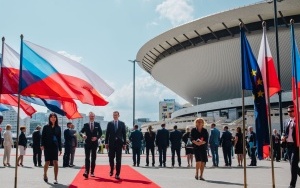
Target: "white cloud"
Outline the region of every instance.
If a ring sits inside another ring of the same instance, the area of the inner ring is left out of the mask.
[[[81,62],[83,58],[82,57],[70,54],[65,51],[60,51],[56,52],[67,57],[75,61],[80,62]]]
[[[190,0],[166,0],[161,3],[162,4],[157,5],[156,10],[160,15],[161,18],[166,18],[171,21],[172,25],[174,26],[193,20],[193,16],[192,16],[194,9],[189,3],[190,3]]]
[[[180,104],[186,103],[186,101],[164,86],[156,81],[149,75],[146,72],[141,75],[136,77],[136,98],[135,102],[136,106],[135,111],[135,118],[149,118],[153,121],[158,120],[158,109],[159,101],[162,101],[164,99],[173,99]],[[90,111],[94,111],[98,115],[102,115],[106,121],[112,120],[112,113],[116,110],[120,112],[120,119],[124,121],[127,125],[131,126],[133,117],[133,82],[131,82],[117,90],[108,98],[109,104],[104,107],[95,107],[87,105],[79,105],[79,111],[84,113],[88,113]],[[109,84],[114,85],[113,82]]]
[[[147,29],[148,28],[153,26],[157,26],[159,24],[155,21],[153,21],[151,22],[146,24]]]

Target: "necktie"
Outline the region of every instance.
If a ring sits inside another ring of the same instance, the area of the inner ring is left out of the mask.
[[[117,121],[114,121],[115,131],[116,132],[118,127],[117,126]]]
[[[94,128],[93,126],[93,122],[91,122],[91,127],[90,128],[92,132]]]

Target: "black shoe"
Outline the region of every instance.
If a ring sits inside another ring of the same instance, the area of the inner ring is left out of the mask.
[[[136,166],[135,162],[133,165],[134,166]]]
[[[166,164],[163,164],[164,167],[166,167]]]
[[[112,176],[113,176],[113,171],[110,171],[109,175]]]
[[[115,179],[118,179],[119,181],[120,177],[119,175],[115,175]]]
[[[148,167],[150,165],[148,164],[144,165]]]
[[[152,164],[152,167],[155,167],[155,164]]]
[[[91,175],[91,177],[95,177],[94,173],[91,173],[90,177]]]
[[[86,172],[82,175],[87,179],[88,179],[88,173]]]
[[[47,184],[48,180],[48,177],[44,175],[43,181],[44,180]]]
[[[159,166],[160,167],[162,167],[161,163]]]
[[[137,164],[137,167],[139,167],[139,164]]]
[[[40,163],[38,166],[39,167],[43,167]]]

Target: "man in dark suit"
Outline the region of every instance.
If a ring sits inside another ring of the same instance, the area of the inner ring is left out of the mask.
[[[41,146],[41,134],[40,129],[41,131],[41,126],[37,126],[33,133],[32,134],[32,138],[33,144],[32,142],[33,154],[33,161],[35,166],[37,166],[42,167],[41,160],[41,153],[42,155]]]
[[[89,123],[85,123],[80,133],[80,134],[85,140],[84,149],[85,147],[85,173],[82,175],[86,178],[88,178],[88,176],[90,168],[91,168],[91,177],[94,177],[94,173],[96,157],[96,153],[98,146],[98,140],[102,135],[102,130],[100,124],[100,123],[94,121],[95,117],[95,113],[91,112],[89,114]],[[90,161],[90,157],[91,155],[91,159]]]
[[[129,139],[131,142],[132,146],[133,162],[133,166],[139,166],[140,162],[140,157],[142,141],[143,141],[143,136],[142,132],[138,130],[138,125],[136,125],[135,124],[134,129],[131,133]]]
[[[153,126],[149,125],[147,130],[149,130],[145,133],[144,137],[146,148],[146,166],[149,166],[149,150],[151,151],[152,159],[152,166],[155,166],[155,157],[154,153],[155,143],[155,139],[156,135],[154,131],[152,131],[152,127]]]
[[[232,135],[228,130],[228,126],[224,126],[223,128],[224,132],[223,132],[220,140],[220,144],[222,147],[224,157],[225,165],[225,166],[229,166],[230,167],[232,163],[231,156],[232,140]]]
[[[253,128],[254,127],[250,126],[248,128],[248,140],[250,152],[251,162],[248,166],[257,166],[256,151],[257,146],[256,145],[256,134],[253,130]]]
[[[159,156],[159,160],[160,164],[159,167],[162,167],[162,163],[165,168],[166,166],[166,157],[167,147],[169,147],[169,131],[165,129],[165,124],[163,124],[161,125],[162,129],[158,130],[156,136],[156,145],[158,148]]]
[[[175,161],[175,151],[176,153],[179,167],[181,167],[181,157],[180,153],[181,149],[181,145],[182,141],[181,142],[182,137],[182,133],[181,132],[177,130],[177,125],[174,126],[174,131],[170,132],[171,151],[172,155],[172,167],[174,167]]]
[[[212,123],[211,126],[211,131],[209,139],[209,144],[211,151],[212,155],[213,167],[218,167],[219,163],[218,146],[219,148],[220,142],[220,131],[216,128],[216,124],[214,123]]]
[[[289,105],[291,106],[288,106],[288,115],[291,117],[286,122],[284,127],[285,133],[283,140],[286,141],[287,145],[287,151],[290,164],[291,172],[291,179],[289,188],[296,188],[297,176],[298,174],[300,177],[300,170],[298,165],[299,159],[299,148],[297,145],[297,141],[296,134],[300,134],[297,132],[295,120],[294,106],[293,105]]]
[[[114,160],[116,157],[116,172],[115,177],[116,179],[120,179],[121,162],[122,150],[123,148],[125,151],[126,145],[126,130],[124,122],[120,121],[119,118],[119,113],[120,112],[117,111],[113,112],[113,119],[115,119],[107,124],[107,125],[105,141],[105,146],[109,153],[110,172],[110,176],[114,175],[113,174],[114,166]]]
[[[67,128],[68,129],[64,130],[64,140],[65,140],[64,144],[65,150],[63,158],[63,167],[69,167],[70,156],[72,144],[72,135],[70,129],[72,124],[73,123],[69,122],[67,124]]]

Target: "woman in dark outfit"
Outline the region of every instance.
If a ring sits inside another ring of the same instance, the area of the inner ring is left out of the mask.
[[[155,166],[155,157],[154,153],[155,143],[155,139],[156,135],[155,132],[152,131],[152,127],[153,126],[149,125],[147,130],[149,131],[145,133],[144,138],[146,145],[146,166],[149,166],[149,151],[151,151],[152,159],[152,166]]]
[[[20,133],[18,141],[18,145],[20,153],[19,157],[18,155],[17,164],[19,166],[23,166],[23,158],[26,153],[27,143],[27,139],[25,135],[26,129],[26,127],[25,126],[21,126],[20,129],[21,133]]]
[[[187,168],[188,167],[193,167],[193,154],[194,154],[193,150],[193,146],[191,140],[191,134],[189,126],[187,126],[186,129],[186,131],[182,138],[182,140],[185,144],[185,148],[188,164]]]
[[[243,160],[243,135],[241,131],[241,127],[237,127],[236,130],[237,132],[235,136],[234,142],[235,154],[237,155],[238,165],[238,166],[242,166]]]
[[[61,155],[62,151],[61,142],[61,129],[58,123],[57,115],[55,113],[51,113],[49,116],[49,123],[43,127],[41,149],[44,150],[45,163],[44,168],[44,182],[48,182],[47,172],[50,161],[53,161],[54,167],[54,175],[55,177],[54,184],[57,184],[58,166],[58,155]]]
[[[194,122],[194,123],[196,127],[192,129],[191,134],[191,138],[194,148],[194,152],[196,163],[196,170],[195,179],[197,180],[199,179],[205,181],[205,180],[203,177],[203,175],[205,164],[208,160],[207,155],[206,149],[207,151],[207,144],[209,135],[207,130],[204,127],[203,129],[204,123],[204,119],[200,118],[197,118]],[[198,176],[199,174],[199,169],[200,171],[200,176]]]

